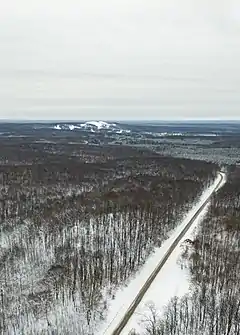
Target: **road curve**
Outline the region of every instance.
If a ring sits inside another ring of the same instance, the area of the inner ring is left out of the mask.
[[[193,223],[202,211],[211,198],[212,194],[216,192],[222,183],[224,174],[220,172],[219,174],[221,177],[219,182],[213,190],[212,192],[193,216],[171,245],[166,253],[157,266],[151,274],[143,286],[130,306],[120,322],[111,335],[119,335],[125,327],[139,304],[158,274],[180,241],[184,236],[187,232]]]

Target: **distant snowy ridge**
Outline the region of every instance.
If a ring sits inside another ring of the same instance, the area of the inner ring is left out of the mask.
[[[56,130],[69,130],[71,131],[79,129],[81,130],[85,130],[93,132],[104,130],[117,133],[120,134],[124,132],[129,134],[130,130],[121,129],[120,126],[115,123],[110,123],[103,121],[87,121],[87,122],[79,124],[56,124],[53,128]]]
[[[81,125],[82,128],[86,128],[93,126],[94,126],[98,129],[108,129],[113,127],[117,127],[118,126],[114,123],[109,123],[102,121],[88,121],[82,124]]]
[[[186,137],[213,137],[220,136],[216,133],[211,133],[213,132],[205,133],[201,133],[195,134],[197,133],[182,132],[170,131],[158,132],[157,130],[153,132],[151,131],[145,131],[141,129],[135,128],[131,130],[131,126],[128,126],[128,130],[125,124],[111,123],[105,121],[101,121],[87,121],[83,123],[73,123],[75,124],[67,123],[59,123],[52,126],[54,130],[63,131],[74,131],[79,130],[93,132],[91,133],[100,132],[111,132],[117,134],[122,134],[124,135],[128,133],[139,132],[143,135],[150,135],[156,137]]]

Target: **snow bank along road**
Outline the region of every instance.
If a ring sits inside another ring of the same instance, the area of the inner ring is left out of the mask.
[[[196,210],[188,221],[170,246],[167,251],[158,264],[154,270],[144,284],[127,310],[120,320],[116,327],[112,332],[112,335],[116,335],[121,334],[126,325],[144,296],[160,271],[163,267],[174,250],[194,222],[202,212],[209,201],[213,193],[217,191],[225,182],[225,173],[220,172],[212,188],[211,187],[211,192],[207,194],[207,197],[203,198]]]

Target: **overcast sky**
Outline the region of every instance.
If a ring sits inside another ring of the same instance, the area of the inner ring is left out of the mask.
[[[0,119],[70,119],[166,119],[213,118],[240,119],[240,0],[75,0],[9,0],[0,2]]]

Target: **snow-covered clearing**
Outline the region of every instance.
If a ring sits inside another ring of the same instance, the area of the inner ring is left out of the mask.
[[[150,302],[154,303],[157,309],[163,310],[163,308],[174,295],[180,296],[186,293],[189,288],[188,274],[186,270],[182,270],[178,262],[179,257],[182,252],[181,244],[186,238],[190,238],[201,220],[207,211],[207,204],[196,219],[188,231],[170,256],[168,260],[158,275],[126,326],[121,334],[127,334],[135,328],[141,334],[141,328],[139,324],[146,316],[149,311],[148,306]],[[107,335],[111,334],[122,319],[134,299],[145,282],[156,267],[176,238],[207,199],[212,193],[223,176],[223,179],[219,188],[223,186],[226,180],[225,174],[221,173],[210,187],[205,190],[197,203],[187,214],[183,220],[174,231],[169,233],[169,238],[164,242],[160,248],[156,248],[154,253],[150,256],[146,263],[127,287],[120,289],[116,292],[115,299],[110,304],[108,316],[105,322],[99,327],[98,334]]]

